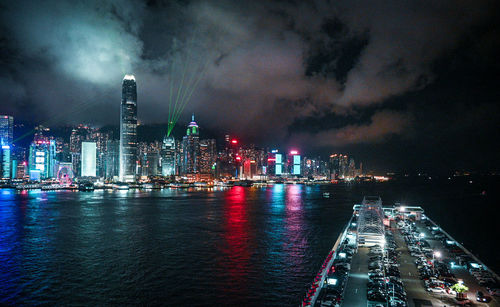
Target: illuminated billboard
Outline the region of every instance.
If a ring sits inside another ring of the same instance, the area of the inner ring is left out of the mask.
[[[276,171],[275,172],[276,175],[281,175],[282,173],[282,165],[278,164],[277,164],[275,168]]]
[[[281,175],[283,173],[282,166],[282,154],[276,154],[275,157],[275,175]]]
[[[95,177],[96,175],[96,143],[94,142],[82,142],[82,152],[81,157],[82,155],[81,164],[81,176],[85,177],[87,176],[91,177]]]
[[[281,164],[282,162],[282,154],[276,154],[275,159],[276,159],[275,163],[277,164]]]
[[[293,158],[293,167],[292,171],[293,175],[300,175],[301,173],[300,165],[301,161],[301,156],[299,155],[294,155]]]
[[[295,165],[299,164],[300,166],[300,155],[296,155],[294,156],[293,157],[293,164]]]

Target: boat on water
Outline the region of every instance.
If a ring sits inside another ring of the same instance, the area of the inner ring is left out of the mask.
[[[48,184],[50,185],[45,185],[41,186],[41,189],[44,190],[59,190],[66,189],[67,187],[67,186],[59,184]]]
[[[122,190],[129,190],[130,188],[128,184],[122,183],[117,183],[113,185],[113,189]]]
[[[36,183],[32,184],[26,184],[18,185],[16,186],[16,190],[28,190],[37,189],[41,189],[41,185]]]
[[[144,189],[161,189],[161,185],[157,183],[146,183],[144,184],[143,184],[141,188]]]
[[[188,188],[193,186],[192,184],[188,183],[176,182],[178,183],[170,183],[169,186],[171,188]]]
[[[254,184],[253,183],[251,180],[238,180],[240,181],[235,181],[234,184],[235,186],[250,187]]]
[[[83,182],[78,185],[78,190],[81,191],[93,191],[94,189],[94,184],[91,182]]]
[[[199,188],[204,187],[208,187],[208,183],[206,182],[194,182],[194,186]]]

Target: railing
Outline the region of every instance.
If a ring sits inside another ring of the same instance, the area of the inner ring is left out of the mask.
[[[314,306],[323,285],[328,274],[335,259],[338,247],[345,239],[350,226],[354,217],[354,213],[351,217],[344,230],[339,236],[332,249],[331,249],[320,270],[316,276],[313,283],[309,289],[303,301],[300,306],[304,307],[309,306]]]

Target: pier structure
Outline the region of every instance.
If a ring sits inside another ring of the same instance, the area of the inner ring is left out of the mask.
[[[365,196],[359,209],[359,215],[357,227],[357,239],[358,247],[363,246],[368,247],[376,245],[385,246],[384,214],[382,203],[381,197]]]
[[[487,279],[497,285],[496,292],[500,283],[500,277],[424,213],[424,208],[417,206],[408,206],[398,203],[391,207],[383,207],[380,197],[367,197],[363,198],[362,203],[354,205],[352,216],[338,238],[306,294],[301,306],[365,306],[369,307],[380,306],[450,306],[472,304],[476,301],[476,294],[479,290],[487,295],[488,301],[479,303],[479,306],[500,307],[500,300],[493,295],[488,296],[489,288],[481,282]],[[453,293],[448,292],[453,282],[464,282],[470,290],[461,299]],[[374,277],[372,267],[378,265],[373,258],[377,250],[382,249],[381,259],[383,277]],[[370,293],[377,282],[381,284],[390,284],[383,291],[387,296],[382,300]],[[428,267],[431,262],[432,273],[436,276],[431,277],[432,283],[425,279],[425,271],[421,271],[417,265],[423,260]],[[445,286],[439,279],[443,279],[449,284]],[[431,288],[440,283],[442,288]],[[452,273],[447,277],[443,275]],[[437,269],[438,264],[442,269]]]

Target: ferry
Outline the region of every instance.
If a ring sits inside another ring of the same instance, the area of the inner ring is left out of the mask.
[[[81,191],[93,191],[94,189],[94,184],[90,182],[83,182],[78,185],[78,190]]]
[[[113,189],[122,190],[129,190],[130,188],[128,184],[122,183],[115,183],[117,184],[113,184]]]

